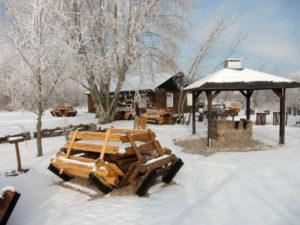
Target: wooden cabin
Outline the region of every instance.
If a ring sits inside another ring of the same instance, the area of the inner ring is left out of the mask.
[[[180,72],[174,75],[166,73],[154,74],[156,75],[146,78],[135,77],[133,76],[128,78],[123,85],[119,102],[119,107],[130,105],[137,91],[140,95],[139,103],[141,108],[167,108],[173,110],[174,112],[178,112],[178,106],[181,90],[179,86],[184,83],[184,74]],[[86,92],[87,98],[88,112],[92,113],[95,112],[94,104],[90,94]],[[184,112],[190,112],[192,104],[192,96],[189,92],[186,101],[184,105]],[[112,84],[112,89],[114,89],[114,85]]]

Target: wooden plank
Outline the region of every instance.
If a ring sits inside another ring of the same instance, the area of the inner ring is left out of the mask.
[[[131,144],[132,148],[133,148],[135,153],[136,153],[137,158],[140,160],[141,158],[141,154],[138,149],[134,141],[130,132],[128,130],[127,134],[127,138],[128,136],[129,141]]]
[[[75,160],[88,163],[93,163],[97,160],[89,158],[88,158],[77,156],[71,156],[68,158]]]
[[[146,142],[151,141],[151,137],[148,133],[147,131],[143,131],[142,133],[135,134],[131,134],[132,140],[135,141]],[[119,139],[124,143],[130,142],[129,141],[128,136],[123,136]],[[155,138],[155,133],[154,136]]]
[[[158,143],[155,139],[154,132],[153,132],[149,129],[148,128],[148,132],[151,138],[156,150],[157,150],[158,154],[162,154],[164,152],[162,152],[160,144],[158,144]]]
[[[79,132],[76,137],[76,139],[85,140],[95,140],[104,141],[106,136],[106,133],[102,132]],[[120,142],[121,133],[112,133],[109,138],[109,141],[114,142]],[[74,131],[70,132],[69,137],[71,138],[74,132],[72,132]]]
[[[155,144],[151,141],[140,145],[137,147],[138,151],[142,154],[149,152],[150,152],[156,149]],[[128,147],[126,148],[125,149],[126,153],[132,155],[130,154],[135,154],[135,152],[133,148],[134,147]]]
[[[73,149],[81,150],[87,152],[92,152],[101,153],[102,145],[91,144],[89,143],[84,143],[74,142],[72,148]],[[111,146],[107,145],[106,149],[106,153],[111,154],[117,154],[118,152],[118,147],[116,146]],[[64,146],[67,148],[70,148],[68,147],[72,144],[68,141],[67,141]]]
[[[67,158],[69,158],[71,151],[73,145],[76,139],[77,133],[78,135],[78,130],[77,130],[72,134],[71,139],[71,141],[67,148],[67,156],[66,154]]]
[[[107,132],[106,131],[106,136],[104,142],[102,146],[101,151],[100,159],[103,160],[104,158],[104,156],[106,152],[106,150],[108,146],[107,146],[111,132],[111,131],[109,128]]]

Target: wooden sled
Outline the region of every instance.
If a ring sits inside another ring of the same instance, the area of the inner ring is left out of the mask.
[[[0,195],[0,225],[5,225],[9,219],[17,203],[20,196],[21,195],[17,192],[9,190],[5,190],[2,194],[2,198]]]
[[[183,164],[181,160],[176,157],[170,150],[161,147],[158,141],[155,140],[155,135],[151,130],[109,129],[105,132],[80,132],[76,131],[70,133],[70,140],[65,144],[65,148],[61,149],[51,160],[51,163],[48,168],[50,170],[61,178],[66,181],[71,179],[76,176],[89,179],[99,190],[106,194],[110,192],[115,188],[119,188],[128,185],[137,179],[141,179],[135,193],[140,196],[145,195],[157,177],[161,175],[164,182],[169,183],[173,178]],[[130,145],[124,149],[124,153],[119,152],[119,146],[115,145],[116,143],[120,144],[124,143]],[[93,140],[101,141],[102,144],[82,143],[83,140]],[[138,146],[137,142],[142,144]]]

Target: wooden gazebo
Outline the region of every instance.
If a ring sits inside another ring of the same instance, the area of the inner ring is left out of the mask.
[[[293,80],[270,74],[241,67],[241,59],[229,59],[224,61],[224,69],[223,69],[205,77],[187,86],[184,90],[192,93],[193,98],[192,105],[192,124],[193,134],[196,133],[195,115],[196,107],[195,108],[196,98],[203,92],[205,92],[207,97],[207,108],[208,112],[207,116],[208,122],[208,144],[209,146],[209,141],[212,136],[212,100],[222,91],[240,91],[242,95],[246,97],[246,119],[250,121],[250,99],[254,90],[271,90],[280,98],[280,121],[279,144],[285,144],[285,108],[286,88],[300,88],[300,83]]]

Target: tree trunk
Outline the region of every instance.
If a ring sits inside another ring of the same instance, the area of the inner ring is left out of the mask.
[[[182,125],[184,125],[186,121],[185,119],[184,112],[184,105],[187,98],[187,94],[185,92],[181,92],[180,95],[178,103],[178,108],[177,106],[178,110],[179,120]]]
[[[37,157],[39,157],[43,155],[42,148],[42,139],[41,135],[42,123],[42,115],[43,111],[42,108],[42,104],[40,101],[38,104],[38,113],[36,129],[37,135],[36,142],[37,140]]]

